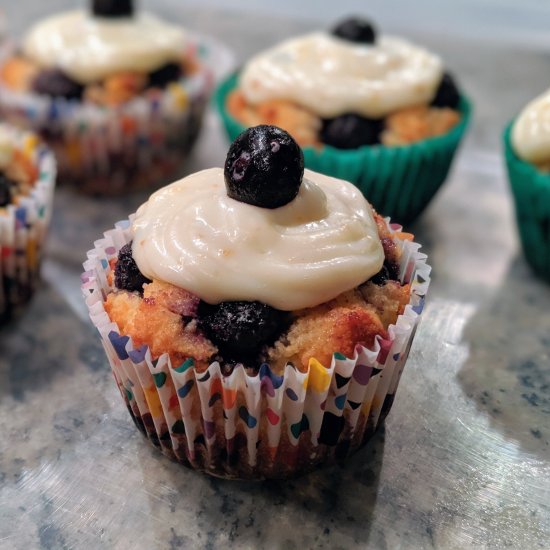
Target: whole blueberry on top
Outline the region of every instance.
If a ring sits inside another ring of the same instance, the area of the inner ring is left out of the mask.
[[[375,43],[376,39],[376,30],[372,23],[366,19],[361,17],[350,17],[338,23],[331,31],[333,35],[340,38],[354,43],[371,44]]]
[[[93,15],[103,17],[124,17],[133,15],[134,9],[133,0],[92,0],[92,11]]]
[[[299,191],[304,171],[304,160],[302,151],[293,138],[285,131],[275,126],[259,125],[248,129],[241,133],[230,146],[224,168],[224,177],[228,196],[236,200],[260,207],[273,209],[285,205],[294,199]]]
[[[454,79],[450,73],[445,72],[431,104],[436,107],[448,107],[455,110],[458,106],[460,99],[460,95]]]

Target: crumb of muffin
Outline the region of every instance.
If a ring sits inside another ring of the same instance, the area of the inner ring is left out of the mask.
[[[38,67],[35,63],[20,56],[14,56],[6,61],[0,69],[0,79],[11,89],[18,91],[27,91],[32,87],[32,83],[39,71]]]
[[[376,335],[386,336],[386,331],[374,308],[366,302],[357,290],[351,290],[324,304],[297,312],[289,331],[268,351],[268,361],[280,372],[289,361],[302,370],[307,370],[309,361],[313,357],[328,368],[334,352],[339,352],[349,357],[353,355],[355,346],[359,344],[369,347],[373,345]]]
[[[238,90],[233,90],[228,97],[228,110],[231,115],[246,126],[254,126],[260,124],[274,125],[285,129],[296,141],[301,146],[320,146],[319,136],[322,125],[321,119],[306,109],[286,100],[274,100],[263,102],[255,106],[248,104],[242,93]]]
[[[449,108],[440,108],[424,106],[418,106],[404,109],[388,116],[385,121],[385,128],[382,133],[381,139],[382,144],[390,146],[404,145],[416,142],[425,139],[441,135],[447,132],[458,123],[460,116],[458,112]]]
[[[206,369],[217,352],[217,348],[199,332],[194,319],[190,319],[170,309],[187,311],[189,292],[172,286],[169,292],[166,287],[167,283],[154,282],[144,286],[144,299],[137,294],[125,291],[119,291],[109,294],[104,305],[108,316],[117,323],[122,334],[130,336],[135,346],[148,345],[154,359],[167,352],[173,365],[178,366],[191,356],[195,361],[197,370],[202,371]]]
[[[105,79],[102,84],[95,84],[87,87],[84,96],[86,100],[103,105],[114,106],[119,105],[128,101],[139,94],[144,90],[147,83],[147,76],[145,73],[131,72],[121,72],[110,76]]]

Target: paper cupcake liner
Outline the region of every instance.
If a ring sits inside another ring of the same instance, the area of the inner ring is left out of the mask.
[[[142,188],[157,186],[163,183],[180,169],[186,156],[195,142],[200,130],[204,113],[213,85],[212,72],[206,64],[202,64],[198,72],[168,85],[164,90],[156,90],[116,107],[105,107],[62,98],[50,98],[43,95],[13,91],[0,83],[0,113],[4,119],[20,127],[34,131],[41,135],[55,153],[58,164],[60,182],[69,182],[85,193],[100,195],[115,195]],[[190,53],[200,59],[209,53],[204,48],[193,46]],[[4,47],[0,62],[14,53],[14,44]]]
[[[303,148],[305,164],[310,169],[354,183],[368,199],[378,212],[395,220],[404,225],[410,223],[419,216],[431,200],[446,178],[456,151],[468,125],[471,113],[471,105],[466,97],[462,95],[459,106],[461,121],[444,135],[424,140],[410,145],[393,147],[378,145],[361,147],[354,150],[340,150],[326,145],[319,149],[311,147]],[[215,92],[214,99],[230,141],[234,140],[245,128],[242,124],[233,118],[226,109],[227,96],[238,85],[238,74],[233,74],[222,82]]]
[[[511,133],[513,121],[506,128],[504,134],[504,145],[506,162],[510,184],[515,201],[516,220],[523,251],[526,259],[536,273],[550,283],[550,174],[542,172],[535,166],[521,159],[515,154],[511,142]]]
[[[16,153],[26,157],[37,169],[38,175],[30,195],[18,198],[17,204],[11,204],[5,207],[0,207],[0,322],[7,321],[32,296],[38,279],[42,249],[51,215],[56,173],[56,167],[54,157],[47,147],[39,142],[35,134],[6,127],[12,138]]]
[[[320,464],[342,458],[360,447],[372,435],[391,407],[421,313],[429,283],[430,268],[417,243],[397,241],[403,248],[400,270],[401,281],[411,283],[411,299],[396,324],[389,327],[387,340],[379,337],[371,350],[357,344],[353,358],[347,358],[336,351],[328,368],[311,358],[307,372],[301,372],[289,363],[280,376],[266,363],[261,366],[257,375],[251,376],[238,364],[229,376],[223,376],[218,362],[214,362],[203,372],[196,372],[192,358],[179,365],[172,365],[167,353],[154,361],[147,346],[136,347],[109,318],[103,304],[110,290],[111,268],[120,248],[132,239],[129,220],[106,232],[89,253],[82,279],[82,288],[92,321],[98,330],[118,387],[138,428],[167,456],[195,469],[217,476],[236,478],[281,478],[300,474]]]

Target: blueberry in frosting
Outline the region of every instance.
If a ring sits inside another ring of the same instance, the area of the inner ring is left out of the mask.
[[[293,138],[285,131],[274,126],[260,125],[246,130],[237,137],[230,147],[225,163],[224,174],[228,196],[242,202],[265,208],[277,208],[291,202],[298,194],[304,171],[303,153]]]
[[[124,17],[133,15],[134,9],[133,0],[93,0],[92,5],[92,11],[93,15],[101,17]]]
[[[350,17],[338,23],[332,30],[332,34],[337,37],[352,42],[366,44],[373,44],[376,39],[376,32],[374,27],[371,22],[364,18],[360,17]]]

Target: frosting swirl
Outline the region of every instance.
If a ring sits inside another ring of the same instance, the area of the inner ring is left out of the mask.
[[[298,196],[287,205],[274,209],[258,208],[229,198],[226,193],[222,168],[211,168],[186,177],[156,192],[138,210],[133,220],[133,256],[141,272],[149,278],[162,280],[184,288],[210,303],[232,300],[260,301],[282,310],[295,310],[320,304],[364,282],[380,270],[385,259],[370,205],[353,184],[306,170]]]
[[[433,98],[443,75],[443,65],[439,57],[402,39],[386,36],[380,37],[374,45],[352,43],[318,31],[302,37],[289,40],[252,58],[245,67],[240,77],[240,87],[249,103],[254,104],[276,99],[286,99],[311,110],[320,117],[329,118],[351,112],[372,118],[381,118],[393,111],[410,106],[429,103]]]
[[[162,21],[149,13],[140,13],[130,17],[109,18],[105,17],[95,17],[83,11],[73,11],[52,16],[36,24],[25,37],[23,43],[23,53],[44,68],[59,68],[79,83],[86,84],[97,81],[117,72],[124,71],[150,72],[171,61],[178,60],[185,45],[185,34],[181,28]]]
[[[550,89],[543,94],[531,101],[523,110],[518,117],[512,128],[511,139],[513,147],[518,156],[527,161],[535,164],[544,163],[550,161]]]

